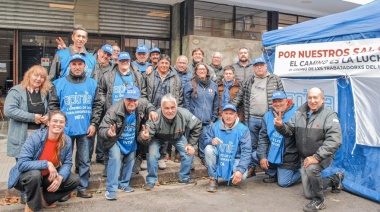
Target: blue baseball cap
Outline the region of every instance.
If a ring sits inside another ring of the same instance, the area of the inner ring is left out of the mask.
[[[253,64],[254,65],[258,63],[262,63],[266,64],[266,62],[263,57],[258,57],[254,59]]]
[[[156,52],[160,54],[161,54],[161,52],[159,48],[155,47],[151,49],[150,52],[151,53]]]
[[[118,56],[118,60],[120,61],[121,60],[130,60],[131,58],[129,53],[127,52],[120,52]]]
[[[148,53],[149,52],[147,46],[146,46],[142,44],[140,45],[136,48],[136,53]]]
[[[140,91],[138,87],[132,85],[128,85],[125,90],[124,98],[127,99],[127,98],[130,99],[134,99],[136,100],[140,98]]]
[[[112,46],[110,44],[107,44],[103,45],[101,49],[106,52],[112,55],[114,50]]]
[[[237,111],[236,107],[232,104],[228,104],[230,103],[226,104],[223,108],[222,111],[228,110],[232,110],[236,112],[237,112]]]
[[[84,56],[80,54],[75,54],[71,56],[70,63],[75,60],[80,60],[84,62],[85,64]]]
[[[281,99],[285,99],[287,98],[286,94],[282,91],[280,90],[278,90],[272,93],[272,100]]]

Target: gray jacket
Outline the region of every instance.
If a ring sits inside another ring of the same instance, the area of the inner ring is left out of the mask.
[[[250,79],[254,74],[253,66],[252,63],[249,62],[247,66],[245,66],[245,67],[240,64],[240,61],[231,65],[235,68],[235,79],[236,79],[241,83],[243,83],[246,79]]]
[[[110,108],[112,104],[112,100],[113,88],[116,75],[120,73],[119,69],[117,64],[115,64],[111,70],[112,71],[109,71],[105,72],[102,78],[100,78],[98,88],[99,86],[99,93],[101,98],[104,103],[104,111],[106,111]],[[133,77],[133,85],[134,85],[140,89],[141,96],[139,97],[143,98],[146,98],[146,82],[144,78],[136,66],[132,65],[129,67]]]
[[[169,78],[169,87],[170,91],[169,93],[173,94],[177,101],[177,105],[181,107],[183,104],[183,90],[181,81],[175,70],[170,67],[169,72],[166,78]],[[146,76],[146,90],[147,98],[149,102],[153,103],[156,97],[156,91],[155,80],[157,80],[156,75],[157,70],[155,69],[152,73]]]
[[[107,72],[111,71],[113,67],[113,65],[111,61],[104,67],[103,68],[99,62],[98,60],[95,65],[95,68],[93,72],[91,77],[97,81],[98,82],[99,82],[103,75]]]
[[[325,168],[333,161],[335,153],[342,143],[342,136],[339,119],[338,118],[337,113],[326,108],[323,105],[309,117],[308,116],[309,107],[306,101],[298,110],[291,120],[283,125],[282,127],[275,127],[277,131],[286,137],[295,136],[296,144],[300,157],[303,159],[309,156],[313,156],[320,161],[322,166]]]
[[[124,130],[125,126],[125,121],[126,117],[125,115],[127,112],[125,108],[124,100],[122,99],[117,102],[108,109],[99,127],[99,134],[103,139],[103,147],[105,151],[108,151],[117,141],[122,134]],[[136,109],[136,139],[140,131],[141,126],[147,119],[149,113],[155,110],[155,107],[144,98],[140,98],[138,101],[139,103]],[[116,126],[116,136],[112,137],[108,137],[108,131],[113,124],[117,125]]]
[[[27,97],[26,89],[22,89],[20,85],[16,85],[10,89],[8,93],[5,101],[4,110],[4,114],[10,119],[8,128],[7,155],[11,157],[18,157],[22,146],[27,138],[28,123],[34,122],[35,115],[28,112]],[[46,113],[48,113],[48,101],[45,95],[41,91],[41,96],[45,106]]]
[[[231,103],[238,107],[241,103],[243,107],[243,114],[244,120],[241,121],[246,124],[248,126],[249,115],[250,103],[251,89],[254,81],[256,77],[254,74],[251,78],[244,81],[238,92],[235,96]],[[270,74],[267,78],[268,79],[266,89],[267,93],[268,109],[272,109],[272,93],[277,90],[285,91],[284,90],[281,80],[278,76],[274,74]]]
[[[198,143],[199,136],[201,135],[202,129],[202,124],[200,120],[194,116],[191,112],[184,108],[177,107],[177,113],[173,121],[169,122],[163,115],[161,109],[156,110],[159,116],[157,123],[150,120],[148,120],[146,124],[149,125],[149,131],[150,137],[147,141],[142,140],[140,134],[137,140],[140,143],[145,144],[149,144],[153,137],[159,139],[166,141],[172,142],[177,141],[188,132],[187,137],[188,143],[194,145]]]

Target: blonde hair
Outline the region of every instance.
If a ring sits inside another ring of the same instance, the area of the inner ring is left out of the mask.
[[[46,95],[48,94],[48,92],[52,86],[52,84],[48,77],[47,70],[43,66],[39,65],[34,65],[28,69],[24,75],[23,79],[21,83],[21,88],[24,89],[30,85],[30,81],[31,75],[35,74],[39,74],[43,77],[45,78],[43,83],[42,83],[40,87],[40,91]]]

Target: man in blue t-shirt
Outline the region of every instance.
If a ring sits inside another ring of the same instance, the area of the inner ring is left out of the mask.
[[[83,55],[75,54],[70,58],[70,73],[65,77],[60,78],[54,81],[49,102],[49,108],[51,111],[56,110],[60,110],[67,116],[67,123],[65,128],[65,132],[76,145],[79,161],[79,170],[80,184],[78,187],[78,191],[77,196],[84,198],[91,198],[92,194],[87,190],[90,176],[90,167],[91,163],[90,158],[90,147],[92,142],[93,142],[91,137],[95,134],[96,128],[99,124],[102,111],[103,103],[98,94],[97,83],[93,78],[87,77],[84,71],[85,67],[85,60]]]
[[[120,189],[126,192],[133,192],[134,190],[129,184],[135,159],[135,153],[137,149],[136,136],[140,130],[143,121],[148,113],[151,120],[157,121],[159,115],[155,111],[155,107],[144,98],[140,98],[140,91],[138,87],[130,85],[125,88],[125,91],[123,97],[108,109],[100,125],[99,134],[104,140],[104,148],[109,154],[107,169],[106,193],[105,195],[107,200],[117,200],[116,191]],[[122,168],[120,170],[121,164],[123,164]],[[121,155],[123,158],[121,161]]]
[[[217,185],[219,177],[228,181],[228,184],[232,178],[232,184],[237,184],[246,178],[248,166],[251,160],[251,152],[252,150],[250,132],[248,128],[239,121],[237,110],[235,106],[231,104],[226,104],[223,108],[222,119],[214,123],[209,129],[206,135],[205,144],[205,158],[208,169],[208,173],[210,177],[210,182],[207,188],[207,192],[216,192]]]

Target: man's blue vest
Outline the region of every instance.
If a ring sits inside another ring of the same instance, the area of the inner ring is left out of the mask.
[[[223,179],[228,180],[228,184],[230,183],[231,177],[233,173],[233,166],[235,161],[235,157],[239,144],[239,142],[244,133],[248,128],[240,122],[233,129],[228,131],[224,131],[219,128],[222,120],[219,120],[212,125],[214,133],[215,137],[216,137],[223,141],[223,144],[217,144],[218,154],[218,166],[216,176],[219,177],[219,176]]]
[[[57,52],[58,56],[59,54],[61,69],[61,76],[58,77],[65,77],[70,74],[70,69],[69,65],[70,61],[72,55],[70,53],[69,48],[65,48],[67,49],[59,50]],[[94,72],[96,62],[96,58],[91,54],[89,53],[85,54],[82,54],[83,57],[85,61],[86,66],[85,68],[85,72],[87,77],[91,77],[93,70]]]
[[[63,113],[67,116],[67,121],[65,129],[65,133],[70,136],[81,135],[87,134],[87,131],[90,125],[90,120],[92,116],[92,107],[94,99],[97,86],[97,82],[92,78],[86,77],[86,80],[82,83],[76,84],[68,81],[65,76],[65,78],[61,78],[53,82],[56,88],[57,96],[59,100],[60,104],[60,108]]]

